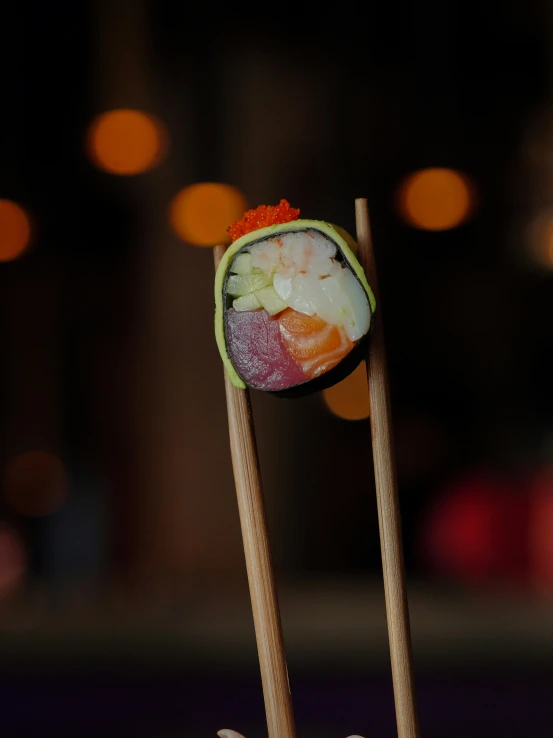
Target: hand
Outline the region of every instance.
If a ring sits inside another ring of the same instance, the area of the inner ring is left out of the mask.
[[[237,733],[235,730],[229,730],[227,727],[222,730],[218,730],[217,735],[221,738],[245,738],[241,733]],[[363,738],[362,736],[358,735],[351,735],[347,738]]]

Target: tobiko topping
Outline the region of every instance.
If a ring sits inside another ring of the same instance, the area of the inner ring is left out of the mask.
[[[300,210],[291,207],[289,203],[286,199],[281,199],[279,205],[261,205],[254,209],[251,209],[245,212],[241,220],[233,222],[226,230],[229,235],[232,243],[242,236],[246,234],[271,225],[280,224],[291,222],[299,218]]]

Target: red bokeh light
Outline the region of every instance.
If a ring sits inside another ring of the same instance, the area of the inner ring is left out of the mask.
[[[27,560],[25,549],[22,541],[14,529],[10,526],[4,523],[0,523],[0,599],[6,598],[14,593],[24,576],[26,568]]]
[[[553,468],[545,468],[534,473],[531,477],[528,484],[529,506],[528,551],[530,566],[530,584],[535,591],[540,594],[553,594]]]
[[[422,556],[434,571],[470,585],[479,585],[493,581],[507,583],[522,583],[528,576],[528,556],[526,543],[528,522],[528,498],[518,481],[494,472],[477,471],[455,481],[442,490],[438,500],[430,510],[422,527],[420,541]]]

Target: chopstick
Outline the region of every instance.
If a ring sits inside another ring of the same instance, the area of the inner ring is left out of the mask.
[[[419,731],[414,689],[412,654],[404,569],[400,514],[391,426],[390,398],[382,321],[382,312],[379,299],[376,267],[371,236],[367,200],[359,197],[355,202],[356,226],[360,261],[377,300],[374,330],[370,339],[366,365],[370,396],[372,448],[376,488],[385,597],[398,738],[418,738]],[[262,682],[269,738],[295,738],[296,734],[279,609],[272,564],[249,391],[234,387],[225,371],[225,385],[231,453]],[[216,246],[213,251],[216,269],[225,251],[225,246]]]
[[[355,201],[356,226],[359,258],[377,301],[374,330],[370,339],[366,364],[370,398],[371,413],[370,418],[384,586],[398,738],[419,738],[419,729],[414,687],[412,651],[407,596],[406,591],[399,501],[393,444],[390,396],[382,318],[382,310],[378,292],[377,271],[372,241],[367,199],[358,197]]]
[[[225,371],[225,385],[231,454],[254,624],[269,738],[295,738],[296,734],[279,608],[269,542],[259,463],[249,391],[235,388]],[[214,250],[215,269],[224,254],[225,246],[216,246]]]

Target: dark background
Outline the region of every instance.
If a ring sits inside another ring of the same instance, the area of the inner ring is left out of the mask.
[[[179,240],[168,225],[167,207],[176,190],[196,182],[226,182],[242,191],[251,207],[285,198],[306,217],[328,220],[355,232],[354,198],[368,198],[377,260],[387,350],[422,736],[550,736],[547,706],[552,687],[550,630],[553,554],[539,543],[553,531],[551,508],[553,329],[552,261],[537,260],[533,222],[547,215],[553,199],[552,20],[547,2],[369,4],[362,6],[192,7],[186,3],[137,1],[61,2],[0,2],[0,197],[17,201],[32,215],[33,247],[16,261],[0,263],[0,457],[3,475],[13,456],[41,448],[61,458],[70,481],[67,502],[49,516],[23,516],[2,496],[0,519],[23,540],[27,568],[16,589],[0,596],[0,735],[82,735],[193,736],[230,726],[252,737],[266,732],[228,443],[222,369],[212,332],[212,253]],[[368,419],[351,423],[331,415],[320,396],[289,402],[256,393],[252,396],[298,730],[302,736],[395,735]],[[134,177],[117,177],[96,168],[86,154],[85,135],[92,119],[102,111],[125,107],[145,110],[164,120],[172,144],[161,166]],[[437,233],[411,227],[397,211],[397,190],[404,177],[426,167],[447,167],[466,173],[475,184],[478,205],[467,222]],[[431,521],[455,491],[462,502],[442,525],[440,539]]]

